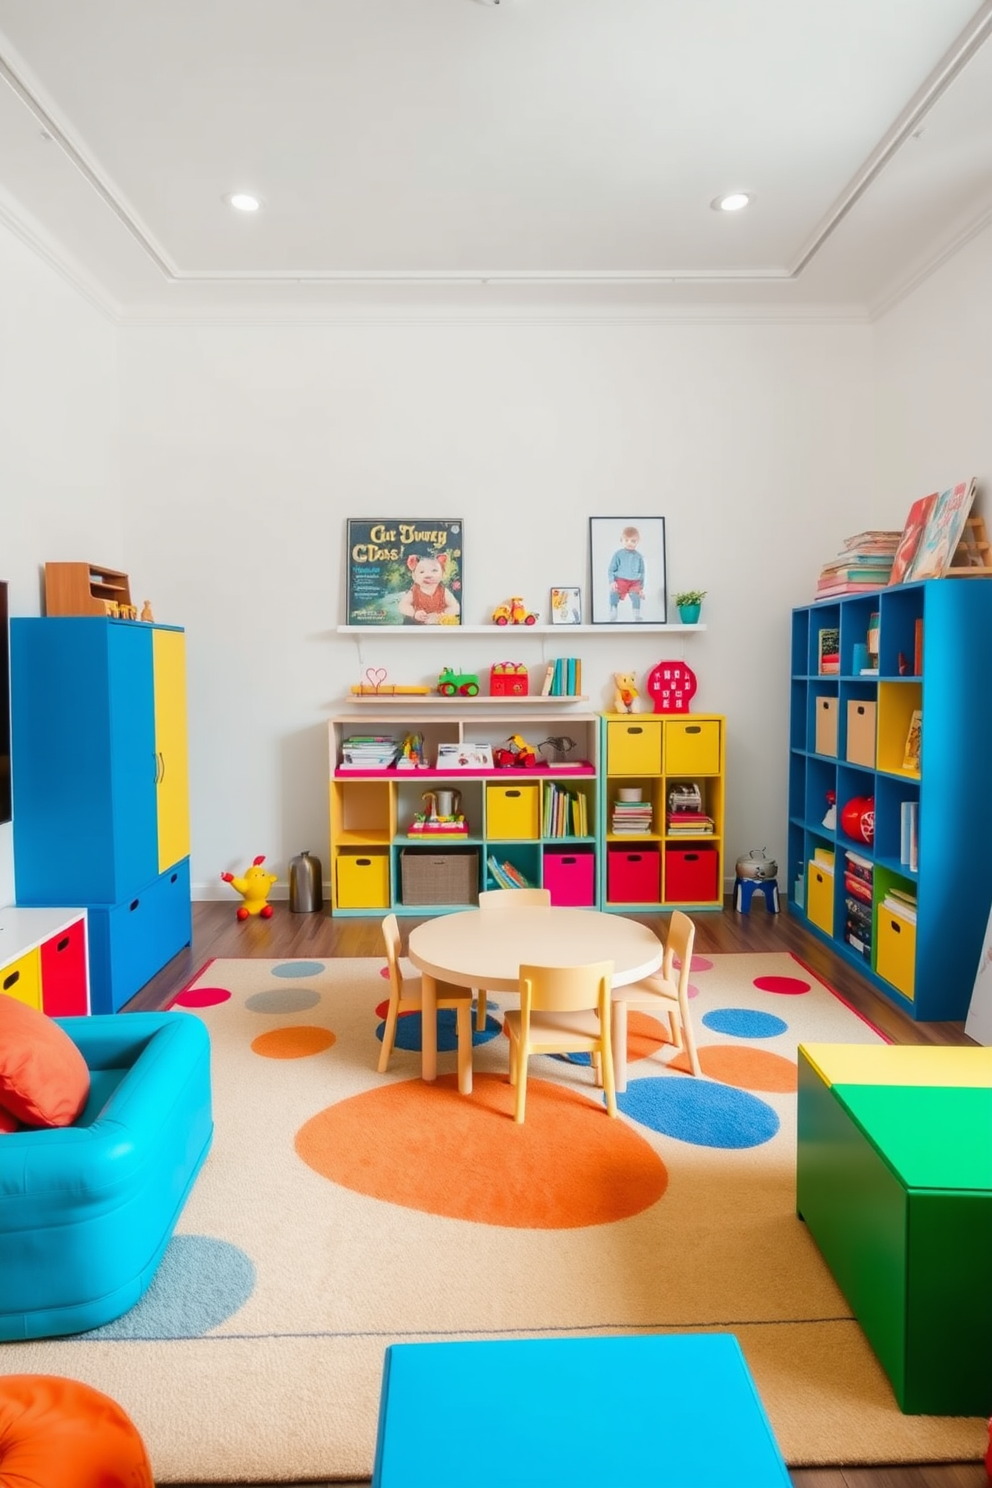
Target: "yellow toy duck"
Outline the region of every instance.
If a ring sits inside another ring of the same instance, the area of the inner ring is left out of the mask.
[[[222,880],[230,884],[243,898],[244,902],[237,912],[237,919],[244,920],[251,916],[258,915],[266,919],[272,917],[274,909],[266,902],[272,885],[277,881],[277,875],[266,873],[260,866],[264,861],[264,855],[258,855],[242,877],[234,877],[230,872],[222,872],[220,876]]]

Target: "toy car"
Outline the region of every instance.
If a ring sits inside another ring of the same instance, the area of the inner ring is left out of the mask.
[[[498,768],[536,768],[538,763],[536,751],[519,735],[514,734],[507,739],[505,745],[495,748],[493,752],[494,765]]]
[[[507,602],[497,606],[493,613],[493,620],[498,625],[519,624],[534,625],[538,617],[536,613],[528,610],[522,598],[518,596],[514,596]]]
[[[451,668],[445,667],[439,675],[437,690],[442,696],[453,697],[457,695],[468,696],[476,696],[479,692],[480,688],[478,675],[454,672]]]

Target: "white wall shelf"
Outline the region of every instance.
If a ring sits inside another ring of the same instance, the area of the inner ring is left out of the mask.
[[[487,635],[497,639],[515,639],[534,634],[557,636],[563,640],[570,635],[608,635],[659,632],[695,633],[707,630],[705,624],[690,625],[651,623],[634,624],[605,622],[600,624],[556,625],[528,625],[500,626],[493,624],[447,626],[443,625],[365,626],[340,625],[336,628],[339,633],[366,637],[376,635],[392,638],[403,635],[438,635],[449,637],[456,635]]]
[[[472,697],[459,696],[449,697],[427,694],[352,694],[346,700],[348,704],[367,705],[371,704],[404,706],[408,712],[423,706],[447,708],[456,713],[466,707],[495,706],[524,707],[543,704],[547,708],[569,704],[589,703],[588,695],[548,695],[506,696],[479,695]]]

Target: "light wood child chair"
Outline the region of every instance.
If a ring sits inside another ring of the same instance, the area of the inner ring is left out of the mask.
[[[658,1014],[667,1013],[673,1042],[678,1050],[685,1049],[693,1076],[701,1075],[689,1007],[689,977],[695,931],[694,922],[681,911],[672,911],[661,971],[630,985],[614,988],[612,995],[612,1034],[617,1092],[627,1090],[627,1009],[632,1006],[648,1009]],[[673,970],[676,955],[681,963],[678,973]]]
[[[551,893],[547,888],[532,888],[487,890],[479,893],[479,909],[490,910],[512,909],[529,906],[534,907],[551,907]],[[481,1031],[485,1028],[487,1012],[486,990],[477,988],[476,1030]]]
[[[614,963],[602,962],[571,967],[520,966],[520,1009],[507,1011],[504,1021],[510,1042],[510,1082],[516,1086],[515,1123],[524,1122],[528,1061],[531,1054],[590,1052],[597,1083],[604,1086],[608,1115],[617,1116],[611,1037],[610,997]]]
[[[401,1013],[422,1009],[422,979],[419,974],[406,976],[400,964],[400,934],[396,914],[390,914],[381,922],[390,980],[390,995],[378,1066],[378,1073],[385,1073],[394,1047],[398,1019]],[[458,1087],[461,1094],[472,1094],[472,1058],[471,989],[459,987],[439,980],[437,986],[437,1009],[456,1009]]]

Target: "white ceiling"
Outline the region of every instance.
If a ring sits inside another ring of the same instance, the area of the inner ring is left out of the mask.
[[[992,215],[992,0],[864,0],[439,0],[0,0],[0,215],[111,312],[127,317],[352,306],[758,306],[851,313],[888,304]],[[734,216],[711,210],[711,199],[733,188],[753,193],[752,206]],[[265,209],[250,218],[232,211],[222,197],[239,188],[262,196]]]

